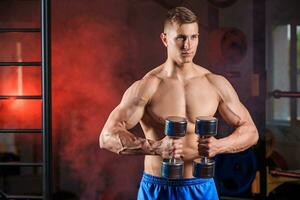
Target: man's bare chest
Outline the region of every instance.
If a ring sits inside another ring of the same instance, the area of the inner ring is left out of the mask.
[[[166,117],[171,116],[183,116],[188,118],[188,120],[192,122],[196,117],[201,115],[205,116],[212,115],[216,112],[219,102],[219,97],[217,92],[215,88],[209,82],[201,81],[196,81],[190,82],[183,84],[177,81],[168,81],[160,84],[152,98],[148,106],[146,111],[154,120],[162,122]]]

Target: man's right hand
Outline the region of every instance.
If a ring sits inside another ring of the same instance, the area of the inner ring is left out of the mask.
[[[161,156],[164,159],[176,158],[177,159],[182,158],[183,150],[183,138],[172,138],[168,136],[165,136],[163,139],[156,142],[157,148],[157,154]]]

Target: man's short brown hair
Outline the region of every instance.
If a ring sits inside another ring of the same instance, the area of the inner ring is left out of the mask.
[[[165,28],[169,25],[176,24],[180,25],[184,24],[193,23],[195,22],[198,23],[198,21],[197,17],[192,11],[185,7],[175,7],[167,12],[166,18],[164,24],[164,28]]]

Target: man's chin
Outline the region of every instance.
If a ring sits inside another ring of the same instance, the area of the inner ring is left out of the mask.
[[[186,57],[182,57],[177,60],[177,64],[181,65],[186,64],[193,63],[193,58],[189,57],[191,58]]]
[[[193,59],[189,58],[183,58],[182,61],[183,65],[184,64],[192,63]]]

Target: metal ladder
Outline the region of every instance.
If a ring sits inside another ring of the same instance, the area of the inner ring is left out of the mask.
[[[40,28],[0,28],[0,38],[2,33],[15,32],[25,33],[24,32],[30,33],[39,32],[41,35],[41,61],[37,62],[0,62],[0,66],[19,66],[23,67],[30,66],[40,66],[42,75],[42,86],[41,95],[33,96],[0,96],[0,101],[11,98],[19,99],[42,100],[42,129],[0,129],[0,134],[13,134],[17,133],[22,134],[42,134],[43,158],[43,162],[39,163],[9,162],[0,162],[0,167],[7,166],[32,167],[42,167],[42,193],[40,196],[26,195],[9,195],[0,191],[0,199],[25,199],[23,200],[40,199],[48,200],[52,199],[52,160],[51,123],[51,74],[51,27],[50,23],[51,9],[50,10],[51,0],[41,0],[40,4],[41,13]]]

